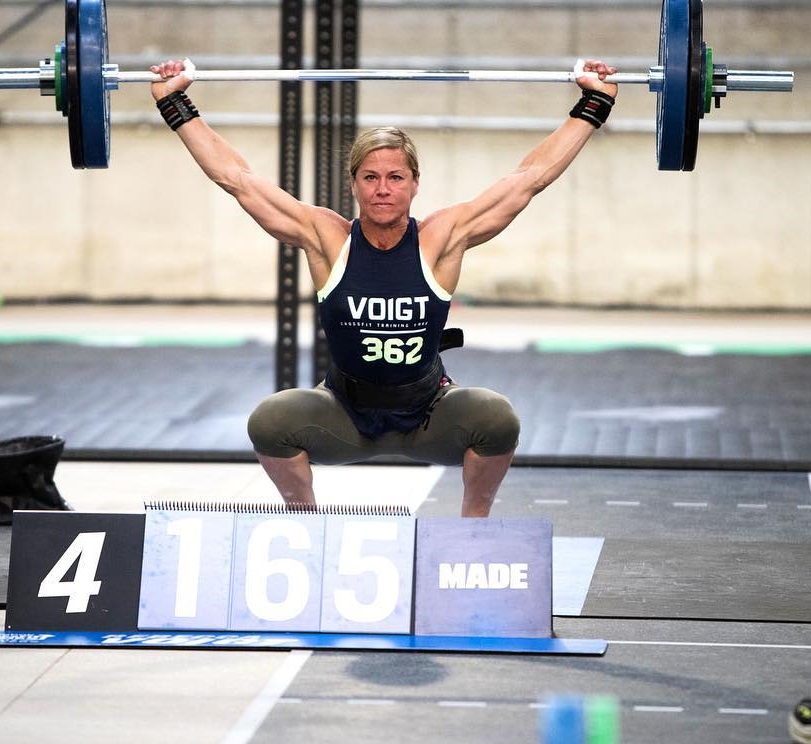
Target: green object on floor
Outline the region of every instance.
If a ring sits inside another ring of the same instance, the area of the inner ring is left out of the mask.
[[[609,696],[594,696],[586,699],[584,712],[586,723],[586,744],[620,744],[620,707],[616,698]]]

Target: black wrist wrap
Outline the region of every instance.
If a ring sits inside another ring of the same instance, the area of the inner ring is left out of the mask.
[[[162,116],[171,129],[175,131],[185,123],[195,118],[200,116],[199,112],[185,93],[181,91],[175,91],[157,101],[156,105]]]
[[[590,123],[598,129],[605,123],[610,113],[615,102],[615,98],[607,94],[593,90],[584,90],[580,99],[570,112],[571,118],[580,118]]]

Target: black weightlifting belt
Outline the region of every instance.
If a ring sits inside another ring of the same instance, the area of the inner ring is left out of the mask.
[[[328,376],[329,382],[333,390],[355,407],[362,408],[373,408],[387,410],[404,410],[413,408],[432,399],[439,387],[445,371],[441,359],[437,356],[431,369],[426,375],[415,381],[399,385],[384,385],[355,378],[343,372],[334,363],[330,365]],[[461,347],[463,343],[462,330],[453,328],[443,330],[440,351],[450,348]]]
[[[413,408],[430,399],[439,388],[444,371],[441,360],[438,355],[429,373],[415,381],[399,385],[383,385],[355,378],[345,373],[331,363],[329,370],[329,381],[333,390],[348,401],[353,407],[392,410],[403,410]]]

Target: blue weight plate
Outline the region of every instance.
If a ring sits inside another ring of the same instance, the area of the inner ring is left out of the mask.
[[[63,114],[67,115],[70,151],[72,166],[77,169],[84,168],[82,128],[82,103],[80,87],[79,56],[79,15],[78,0],[66,0],[65,7],[65,50],[64,55],[65,77],[63,89]]]
[[[82,143],[84,168],[107,168],[109,164],[110,140],[110,105],[109,94],[104,81],[103,68],[109,60],[105,0],[77,0],[79,11],[79,71],[82,108]]]
[[[659,65],[663,67],[664,78],[661,90],[657,93],[657,118],[656,122],[657,156],[659,170],[681,170],[684,157],[685,130],[688,105],[688,89],[690,74],[690,13],[689,0],[663,0],[660,30]]]

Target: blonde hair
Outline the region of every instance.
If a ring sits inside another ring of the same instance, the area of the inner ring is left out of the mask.
[[[364,159],[373,151],[386,148],[401,150],[405,155],[408,166],[416,180],[419,179],[419,166],[417,152],[413,142],[407,134],[398,128],[394,127],[379,127],[360,134],[353,144],[348,157],[347,166],[350,178],[353,182]]]

